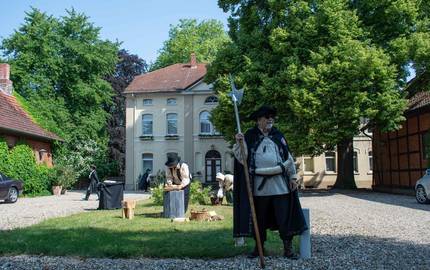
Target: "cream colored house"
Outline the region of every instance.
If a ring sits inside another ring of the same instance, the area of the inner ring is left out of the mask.
[[[305,156],[297,158],[297,162],[299,163],[299,173],[302,177],[304,187],[311,188],[326,188],[334,185],[337,175],[337,151],[327,151],[323,155],[312,157]],[[372,169],[373,165],[372,142],[370,138],[363,135],[355,136],[353,143],[354,147],[354,165],[355,181],[358,188],[371,188],[372,184]]]
[[[193,54],[190,63],[185,64],[176,64],[145,74],[136,77],[126,90],[126,189],[135,189],[139,175],[149,168],[155,173],[166,168],[164,164],[169,153],[178,153],[182,160],[187,163],[193,176],[203,182],[215,181],[216,172],[233,171],[233,160],[229,146],[215,129],[209,119],[211,110],[218,104],[218,99],[214,95],[210,85],[203,82],[203,78],[206,74],[206,64],[197,63]]]
[[[164,164],[169,153],[178,153],[182,160],[188,164],[195,179],[205,182],[215,181],[216,172],[233,172],[233,161],[232,152],[223,138],[214,128],[209,119],[211,111],[219,103],[210,86],[202,81],[206,73],[206,64],[198,63],[192,54],[190,63],[182,64],[176,64],[138,76],[133,81],[127,88],[125,92],[126,98],[126,189],[136,189],[138,178],[148,167],[154,173],[165,168]],[[311,159],[300,157],[296,159],[306,170],[303,174],[306,186],[325,187],[334,183],[336,176],[336,169],[331,167],[332,161],[330,153],[325,156],[315,157]],[[372,176],[367,163],[369,150],[371,152],[371,141],[366,137],[357,137],[354,142],[357,150],[358,173],[356,179],[359,186],[361,182],[371,182]]]

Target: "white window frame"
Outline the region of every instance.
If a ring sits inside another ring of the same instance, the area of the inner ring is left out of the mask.
[[[176,113],[167,113],[166,116],[166,134],[169,135],[178,135],[178,114]],[[171,122],[175,122],[176,126],[176,132],[174,133],[169,132],[169,123]],[[173,119],[169,119],[169,116],[175,116],[175,118]]]
[[[354,150],[353,153],[353,170],[355,174],[358,174],[359,172],[359,161],[358,157],[359,151]]]
[[[151,114],[143,114],[142,117],[142,135],[147,136],[152,136],[153,134],[153,115]],[[151,132],[152,133],[145,133],[145,122],[149,122],[149,120],[145,120],[145,116],[150,116]]]
[[[167,98],[166,103],[168,106],[173,106],[177,105],[177,99],[175,98]]]
[[[154,157],[153,153],[142,153],[142,174],[146,172],[145,162],[150,162],[151,166],[149,169],[151,169],[151,172],[153,172],[154,161]]]
[[[209,119],[211,115],[210,112],[205,110],[205,111],[200,112],[199,117],[199,124],[200,134],[205,135],[212,135],[214,134],[214,130],[213,125]],[[210,125],[209,126],[209,131],[207,132],[203,132],[202,128],[202,124]],[[205,114],[206,116],[207,114],[207,118],[203,118]]]
[[[306,173],[315,173],[315,162],[313,157],[305,156],[303,158],[303,172]],[[305,163],[305,159],[306,161],[307,159],[311,160],[312,164],[313,170],[307,170]]]
[[[373,152],[374,151],[370,150],[368,152],[368,159],[369,169],[369,173],[372,173],[373,171]]]
[[[325,163],[325,168],[326,172],[328,172],[335,173],[337,169],[336,166],[336,152],[334,151],[329,151],[324,153]],[[334,163],[334,170],[328,170],[327,165],[327,160],[329,159],[333,159]],[[327,156],[327,153],[332,153],[335,155],[333,156]]]
[[[217,104],[218,102],[218,98],[215,96],[210,96],[206,98],[204,102],[204,104],[209,104],[207,105],[213,104]]]
[[[153,104],[153,99],[143,99],[143,106],[152,106]]]

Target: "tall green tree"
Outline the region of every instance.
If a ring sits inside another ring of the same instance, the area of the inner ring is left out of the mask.
[[[223,47],[229,40],[227,33],[224,30],[223,25],[220,21],[214,20],[209,20],[198,22],[194,19],[181,19],[178,25],[171,26],[169,33],[169,39],[164,42],[163,48],[159,50],[159,55],[153,65],[151,66],[151,70],[159,69],[172,64],[179,63],[185,63],[189,62],[191,53],[195,53],[198,62],[202,62],[209,63],[213,61],[219,49]]]
[[[314,0],[290,1],[276,0],[266,1],[218,0],[219,6],[232,14],[229,20],[231,44],[223,49],[209,68],[207,80],[214,83],[220,98],[220,103],[213,113],[214,124],[230,139],[235,134],[233,111],[228,94],[229,88],[226,75],[233,72],[237,84],[245,87],[245,97],[240,109],[244,117],[258,106],[264,103],[276,106],[280,115],[277,125],[286,134],[290,147],[295,155],[315,155],[337,148],[338,154],[338,174],[335,186],[343,188],[355,188],[353,169],[353,137],[361,132],[363,119],[368,120],[368,126],[376,125],[384,131],[397,129],[404,119],[403,114],[407,104],[400,89],[405,83],[410,64],[425,68],[425,59],[429,54],[422,52],[428,42],[422,37],[428,35],[427,13],[422,11],[422,1],[378,1]],[[253,123],[244,121],[244,126],[249,128]],[[369,13],[375,16],[371,21]],[[378,12],[387,16],[377,16]]]
[[[147,63],[136,55],[130,53],[123,49],[118,52],[119,61],[116,65],[115,72],[106,78],[106,79],[111,85],[115,92],[112,104],[109,109],[110,116],[108,120],[107,127],[109,138],[109,154],[112,160],[117,161],[119,172],[118,170],[119,175],[123,176],[125,172],[125,96],[122,94],[125,89],[131,82],[135,76],[145,73],[147,71],[148,67]]]
[[[82,141],[91,140],[96,141],[106,152],[108,138],[106,130],[106,124],[108,116],[107,110],[112,102],[113,90],[105,77],[113,73],[117,60],[118,44],[100,39],[100,29],[92,24],[85,15],[72,10],[66,11],[66,15],[60,18],[55,18],[34,8],[26,13],[25,20],[21,27],[9,37],[3,40],[1,47],[12,69],[11,79],[14,83],[14,88],[26,101],[35,119],[39,120],[39,124],[62,137],[65,141],[63,148],[59,153],[67,154],[67,149],[73,150],[75,145]]]

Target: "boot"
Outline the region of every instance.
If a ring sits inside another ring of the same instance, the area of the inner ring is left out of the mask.
[[[258,248],[256,243],[254,249],[248,256],[248,258],[252,259],[258,257],[259,257]],[[266,251],[264,247],[264,242],[262,242],[263,256],[266,256]]]
[[[292,244],[292,240],[285,240],[283,241],[284,247],[284,257],[286,257],[293,260],[297,260],[299,256],[297,255],[299,254],[294,253],[293,250]]]

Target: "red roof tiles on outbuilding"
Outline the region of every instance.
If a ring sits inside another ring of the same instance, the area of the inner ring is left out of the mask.
[[[46,131],[33,121],[28,114],[19,104],[15,97],[7,94],[0,89],[0,130],[5,130],[12,133],[19,133],[24,134],[29,136],[42,138],[46,140],[63,140],[55,134],[50,132]]]

